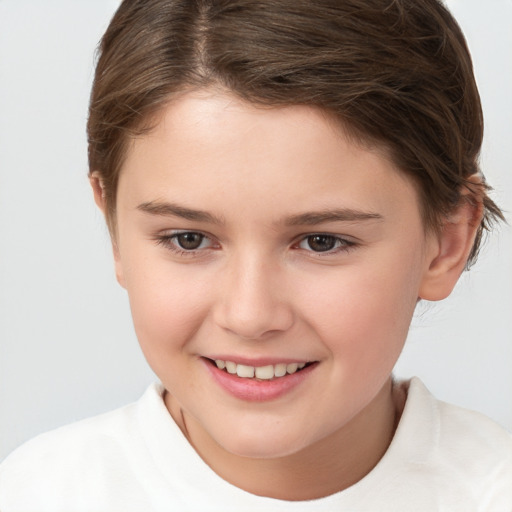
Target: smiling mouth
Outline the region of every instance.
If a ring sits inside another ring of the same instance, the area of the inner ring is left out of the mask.
[[[220,370],[232,375],[235,375],[241,378],[259,380],[273,380],[297,373],[315,363],[311,362],[291,363],[281,363],[273,365],[258,366],[258,367],[240,364],[230,361],[217,359],[215,360],[208,360]]]

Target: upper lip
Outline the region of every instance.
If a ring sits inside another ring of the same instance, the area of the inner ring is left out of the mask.
[[[271,365],[284,364],[299,363],[297,364],[312,362],[311,360],[307,359],[284,357],[266,357],[250,358],[242,356],[219,354],[204,356],[202,356],[213,361],[217,360],[228,361],[243,365],[255,367],[259,367]]]

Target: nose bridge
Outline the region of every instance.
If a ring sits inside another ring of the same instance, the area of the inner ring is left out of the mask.
[[[284,269],[262,251],[246,250],[231,258],[221,291],[221,305],[219,322],[225,328],[245,339],[257,339],[273,331],[282,331],[288,329],[293,321],[293,317],[289,301],[284,288]]]

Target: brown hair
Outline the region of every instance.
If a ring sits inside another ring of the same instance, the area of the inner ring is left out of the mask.
[[[117,183],[130,138],[149,129],[154,115],[177,94],[190,89],[215,85],[225,88],[247,101],[269,106],[301,104],[315,106],[334,116],[359,140],[385,147],[398,168],[412,177],[420,193],[423,218],[427,229],[439,229],[444,218],[460,203],[464,187],[470,190],[464,196],[483,202],[484,214],[469,261],[476,257],[483,231],[496,219],[503,219],[502,213],[487,195],[488,187],[468,179],[479,171],[478,159],[483,133],[482,112],[468,48],[459,26],[445,7],[437,0],[124,0],[112,20],[102,40],[91,98],[88,126],[90,172],[99,171],[103,183],[109,227],[114,230]]]

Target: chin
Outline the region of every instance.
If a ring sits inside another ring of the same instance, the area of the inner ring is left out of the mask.
[[[233,432],[223,436],[223,439],[217,439],[217,443],[230,453],[237,456],[254,459],[276,459],[292,455],[299,452],[310,444],[304,439],[296,439],[290,435],[290,432],[273,432],[268,428],[261,427],[254,432],[237,432],[235,436]]]
[[[255,459],[274,459],[281,458],[292,455],[300,450],[300,448],[279,445],[277,446],[273,444],[269,445],[268,442],[259,443],[252,440],[243,440],[245,441],[232,446],[224,446],[224,448],[232,454],[241,457]]]

